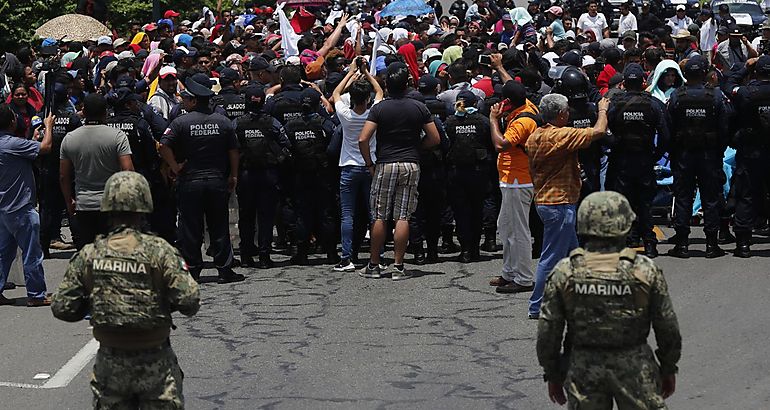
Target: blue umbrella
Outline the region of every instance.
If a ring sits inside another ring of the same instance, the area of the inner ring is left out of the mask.
[[[429,6],[422,0],[395,0],[383,8],[383,9],[379,15],[384,17],[391,16],[419,16],[435,12],[433,8]]]

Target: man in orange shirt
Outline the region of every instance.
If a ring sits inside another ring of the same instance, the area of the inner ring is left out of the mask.
[[[607,130],[609,100],[603,98],[598,104],[598,119],[593,128],[577,128],[565,127],[569,118],[568,98],[560,94],[550,94],[543,97],[539,106],[540,114],[544,125],[533,132],[527,140],[526,147],[535,193],[535,201],[538,213],[544,225],[542,252],[537,268],[534,289],[529,302],[529,318],[538,319],[547,276],[558,262],[578,246],[577,236],[575,228],[576,218],[576,205],[579,199],[581,187],[580,173],[578,163],[578,150],[588,147],[591,142],[604,136]]]
[[[499,154],[497,163],[502,199],[502,203],[497,223],[498,229],[503,242],[503,264],[501,274],[490,281],[490,286],[496,286],[497,293],[510,293],[525,292],[533,290],[534,267],[532,257],[532,245],[529,224],[530,209],[533,196],[533,186],[529,171],[529,162],[524,147],[529,135],[538,128],[537,107],[526,98],[526,88],[518,81],[509,81],[504,85],[502,93],[505,100],[493,106],[490,112],[491,135],[493,144]],[[508,119],[504,134],[500,131],[500,119],[503,115]]]

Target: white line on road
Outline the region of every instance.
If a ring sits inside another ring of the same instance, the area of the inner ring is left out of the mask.
[[[12,382],[0,382],[0,387],[26,388],[37,389],[54,389],[67,386],[83,369],[95,356],[99,348],[99,342],[94,339],[92,339],[82,348],[49,379],[43,385]]]
[[[45,383],[40,387],[46,389],[53,389],[67,386],[82,370],[95,356],[99,347],[99,342],[92,338],[87,344],[60,369]]]

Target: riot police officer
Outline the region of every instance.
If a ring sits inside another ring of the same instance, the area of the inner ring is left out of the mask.
[[[152,230],[169,242],[173,242],[175,238],[175,222],[171,204],[172,200],[168,187],[164,184],[160,171],[160,160],[150,126],[143,117],[138,103],[141,97],[125,86],[108,94],[107,98],[113,109],[113,115],[106,124],[122,131],[127,135],[132,153],[132,161],[135,171],[139,172],[147,179],[151,186],[154,210],[148,219]]]
[[[53,87],[54,93],[52,112],[56,116],[53,128],[53,138],[51,151],[45,155],[41,155],[40,178],[40,241],[45,259],[49,257],[49,248],[52,241],[60,238],[61,221],[65,205],[59,181],[59,174],[60,166],[59,161],[61,145],[65,135],[81,126],[82,122],[75,112],[68,99],[66,84],[57,81]]]
[[[301,115],[286,122],[284,128],[291,145],[294,174],[293,196],[296,215],[296,224],[295,239],[296,249],[292,258],[292,262],[299,265],[307,264],[310,237],[313,232],[327,255],[327,263],[336,263],[336,241],[334,237],[335,227],[332,211],[333,193],[330,182],[330,168],[327,148],[335,127],[331,121],[318,114],[321,98],[321,93],[312,88],[307,88],[301,92]]]
[[[210,107],[210,98],[213,94],[209,78],[204,74],[194,74],[185,81],[186,90],[182,93],[183,103],[188,113],[174,120],[169,126],[161,140],[160,153],[177,179],[179,220],[178,231],[178,246],[182,255],[190,266],[190,273],[198,280],[202,267],[201,247],[203,240],[203,219],[206,218],[214,256],[214,262],[219,274],[219,283],[226,283],[244,280],[244,276],[231,270],[234,257],[229,234],[228,191],[232,192],[237,184],[239,155],[237,141],[231,122],[221,114],[213,113]]]
[[[240,77],[237,71],[230,68],[223,68],[220,73],[219,81],[222,88],[218,94],[212,98],[212,103],[216,106],[222,107],[228,119],[233,120],[245,114],[245,102],[244,97],[240,92]]]
[[[730,74],[728,84],[732,85],[746,77],[753,71],[754,77],[747,85],[733,89],[733,101],[737,115],[738,130],[735,140],[730,143],[737,149],[736,158],[736,168],[733,181],[736,201],[734,227],[737,245],[735,251],[735,256],[746,258],[751,256],[750,248],[752,232],[760,216],[766,215],[765,204],[768,195],[767,178],[770,161],[770,56],[764,55],[758,58],[748,60],[746,66]]]
[[[570,114],[567,126],[574,128],[590,128],[597,122],[597,106],[589,100],[589,85],[587,77],[575,67],[570,66],[565,68],[554,85],[553,92],[563,94],[569,98]],[[583,183],[581,189],[581,198],[591,193],[601,190],[600,176],[601,170],[601,160],[604,155],[601,142],[597,141],[592,143],[589,147],[578,152],[579,160],[583,174]]]
[[[239,209],[239,229],[241,261],[244,266],[253,266],[263,269],[272,267],[273,263],[270,257],[279,181],[278,165],[284,161],[290,145],[283,128],[277,120],[262,110],[265,100],[264,88],[255,84],[246,88],[245,95],[246,114],[237,118],[234,123],[235,130],[240,146],[240,175],[237,190]],[[258,246],[254,247],[255,223],[258,227],[257,237]],[[256,265],[253,258],[256,254],[259,259]]]
[[[668,108],[671,119],[672,142],[670,151],[671,155],[675,194],[674,225],[676,232],[674,249],[670,250],[669,255],[681,258],[689,257],[688,247],[693,200],[696,184],[700,191],[704,218],[704,231],[706,238],[706,258],[715,258],[725,254],[718,244],[718,236],[720,220],[720,212],[724,204],[722,189],[726,179],[723,170],[723,154],[729,138],[728,126],[732,110],[721,90],[704,85],[709,64],[702,56],[692,56],[686,63],[684,72],[687,83],[672,95]]]
[[[624,74],[625,92],[617,94],[611,101],[611,105],[608,111],[608,123],[614,142],[611,149],[606,183],[609,190],[617,191],[627,197],[637,217],[636,223],[638,234],[644,242],[645,254],[652,259],[658,255],[656,235],[653,230],[651,207],[656,191],[655,164],[665,151],[669,133],[665,109],[661,102],[643,90],[646,75],[640,64],[632,63],[625,67]]]
[[[450,201],[455,217],[462,250],[458,260],[463,263],[480,260],[479,247],[482,230],[482,212],[484,200],[490,188],[489,179],[489,163],[495,159],[494,149],[491,143],[489,120],[476,110],[478,99],[472,92],[466,90],[458,93],[455,106],[455,113],[447,118],[445,130],[451,146],[447,155],[449,190]]]

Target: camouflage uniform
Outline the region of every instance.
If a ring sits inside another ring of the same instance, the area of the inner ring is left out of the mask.
[[[675,374],[681,353],[681,337],[663,273],[648,257],[638,255],[631,249],[621,249],[635,216],[626,199],[616,192],[600,192],[588,195],[578,211],[578,232],[587,236],[586,250],[578,248],[558,263],[548,278],[538,326],[537,354],[548,381],[566,385],[570,409],[612,409],[613,399],[620,409],[666,409],[661,393],[661,375]],[[651,324],[654,329],[658,349],[656,353],[660,366],[656,362],[651,348],[646,344]],[[564,339],[564,353],[560,352]],[[564,338],[565,323],[568,332]]]
[[[87,312],[91,311],[94,336],[100,343],[91,383],[94,399],[94,408],[102,409],[123,408],[162,409],[183,409],[182,381],[183,375],[169,341],[172,311],[178,311],[188,316],[194,315],[199,309],[200,299],[198,286],[189,274],[186,264],[173,247],[161,238],[145,234],[127,226],[119,226],[106,236],[101,236],[92,244],[86,246],[72,258],[62,282],[53,298],[52,311],[57,318],[67,321],[81,321]],[[131,172],[120,172],[108,179],[102,204],[102,211],[150,213],[152,209],[149,186],[141,175]]]

